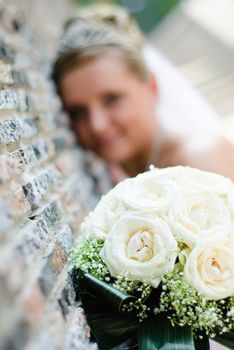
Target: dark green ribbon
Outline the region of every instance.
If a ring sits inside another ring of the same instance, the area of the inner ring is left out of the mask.
[[[234,350],[234,331],[229,331],[231,332],[225,333],[223,334],[214,338],[214,340],[221,344],[229,349]]]
[[[110,350],[132,338],[138,336],[138,340],[139,350],[209,350],[209,341],[207,335],[200,339],[193,339],[191,328],[187,327],[172,326],[171,323],[164,314],[152,315],[142,322],[139,321],[135,313],[123,312],[123,305],[135,300],[136,298],[120,291],[114,288],[107,283],[101,281],[90,274],[79,271],[77,279],[79,294],[86,315],[87,321],[98,345],[100,350]],[[234,333],[229,333],[224,336],[218,337],[215,340],[228,347],[234,350]]]

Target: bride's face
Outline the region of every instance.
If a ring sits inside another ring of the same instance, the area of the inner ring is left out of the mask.
[[[127,162],[135,157],[147,148],[152,140],[155,123],[154,111],[156,90],[153,79],[145,80],[141,79],[129,69],[122,59],[113,55],[104,55],[75,68],[70,70],[64,75],[60,85],[60,90],[64,105],[70,116],[73,129],[84,147],[92,150],[106,160],[121,163]]]

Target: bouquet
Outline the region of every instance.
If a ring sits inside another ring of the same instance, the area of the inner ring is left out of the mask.
[[[79,294],[92,332],[101,350],[109,350],[134,336],[138,337],[139,350],[165,349],[209,349],[209,338],[213,338],[229,348],[234,350],[234,184],[223,176],[188,167],[179,166],[163,169],[151,168],[149,171],[123,181],[106,194],[81,225],[81,234],[77,248],[73,250],[71,257],[76,275]]]

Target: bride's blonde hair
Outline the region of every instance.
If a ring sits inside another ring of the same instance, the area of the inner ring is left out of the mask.
[[[145,39],[136,21],[130,13],[122,7],[112,4],[106,4],[100,3],[98,4],[91,5],[80,8],[79,13],[79,17],[97,21],[111,25],[116,29],[122,34],[128,37],[136,47],[141,48],[144,46]],[[66,28],[74,21],[76,21],[76,17],[67,21],[65,25]]]
[[[144,39],[131,17],[126,11],[119,7],[112,6],[101,6],[96,5],[85,8],[80,11],[80,16],[73,19],[66,23],[64,35],[61,39],[55,63],[53,69],[53,77],[59,91],[59,86],[62,79],[66,72],[105,54],[111,54],[123,60],[129,69],[141,79],[147,80],[149,76],[149,72],[142,55],[142,50]],[[116,9],[113,16],[113,7]],[[132,27],[131,31],[127,31]]]

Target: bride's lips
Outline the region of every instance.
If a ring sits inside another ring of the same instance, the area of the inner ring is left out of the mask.
[[[95,145],[97,149],[101,149],[108,148],[114,146],[114,145],[118,140],[120,138],[116,137],[111,137],[100,139],[95,141]]]

